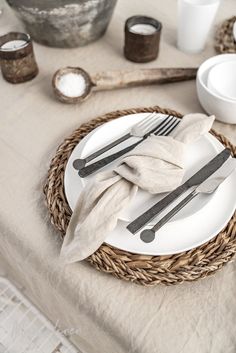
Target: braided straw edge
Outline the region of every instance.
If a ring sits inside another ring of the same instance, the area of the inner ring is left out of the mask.
[[[233,27],[234,23],[236,20],[236,16],[234,16],[228,19],[227,19],[220,25],[216,31],[215,38],[215,48],[216,52],[221,53],[236,53],[236,41],[234,40],[233,31]]]
[[[137,283],[146,286],[151,286],[159,284],[170,285],[181,283],[185,281],[194,281],[212,275],[232,259],[236,251],[236,211],[225,228],[214,238],[210,241],[194,249],[178,254],[167,256],[157,256],[141,255],[135,254],[118,249],[104,243],[96,252],[86,259],[90,264],[100,271],[109,273],[120,279]],[[182,114],[170,109],[164,109],[157,106],[146,108],[138,108],[115,111],[102,116],[82,125],[67,138],[63,142],[58,148],[54,157],[51,162],[44,188],[46,203],[50,216],[51,222],[60,233],[62,238],[65,234],[71,215],[71,211],[66,199],[64,192],[64,173],[67,162],[73,150],[80,140],[95,128],[104,123],[120,117],[126,115],[144,112],[156,112],[166,114],[172,114],[181,118]],[[211,130],[211,132],[223,145],[231,150],[234,157],[236,154],[236,147],[223,135]]]

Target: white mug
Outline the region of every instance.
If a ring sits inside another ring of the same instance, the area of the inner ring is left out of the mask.
[[[185,52],[192,53],[196,53],[200,52],[204,49],[208,35],[212,26],[214,19],[220,3],[220,0],[178,0],[178,34],[177,45],[180,50]]]

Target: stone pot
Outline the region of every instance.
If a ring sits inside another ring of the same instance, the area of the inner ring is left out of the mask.
[[[117,0],[19,0],[6,0],[8,3],[25,25],[27,31],[35,41],[49,46],[58,47],[73,47],[82,46],[98,39],[105,33],[113,12]]]

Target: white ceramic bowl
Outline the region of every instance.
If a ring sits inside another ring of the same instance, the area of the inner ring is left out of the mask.
[[[223,54],[212,57],[207,60],[200,66],[197,74],[197,78],[196,82],[197,86],[197,92],[199,100],[204,110],[209,114],[214,114],[217,120],[227,123],[232,124],[236,124],[236,101],[230,99],[224,98],[211,91],[207,86],[208,76],[210,71],[214,66],[223,62],[232,61],[236,60],[236,54]]]
[[[207,85],[210,90],[220,96],[224,98],[233,99],[231,100],[236,100],[236,60],[232,61],[227,61],[216,65],[209,71]]]
[[[236,22],[235,20],[233,27],[233,33],[234,39],[236,42]]]

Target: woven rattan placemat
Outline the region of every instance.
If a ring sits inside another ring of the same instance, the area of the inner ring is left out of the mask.
[[[215,48],[218,53],[236,53],[236,41],[234,40],[233,31],[233,26],[236,20],[236,16],[234,16],[224,21],[218,28],[216,32],[215,39]]]
[[[193,281],[207,276],[214,273],[231,260],[236,251],[236,212],[227,225],[215,238],[201,246],[189,251],[174,255],[168,256],[155,256],[139,255],[120,250],[105,244],[104,244],[92,255],[86,260],[97,269],[104,272],[109,273],[121,279],[138,283],[146,286],[155,285],[161,283],[167,285],[176,284],[185,281]],[[47,205],[50,215],[52,224],[59,230],[62,237],[64,236],[71,214],[64,192],[64,173],[67,162],[74,148],[82,138],[95,128],[104,123],[128,114],[144,112],[158,112],[182,117],[182,115],[170,109],[163,109],[156,106],[149,108],[140,108],[116,111],[97,118],[81,126],[70,135],[58,148],[55,156],[52,160],[44,189]],[[218,140],[232,151],[232,155],[236,157],[236,147],[231,144],[224,136],[213,131],[211,132]],[[189,231],[191,237],[191,228]]]

